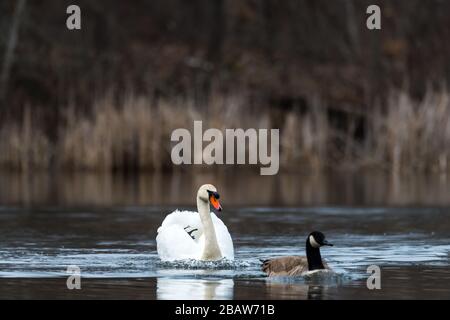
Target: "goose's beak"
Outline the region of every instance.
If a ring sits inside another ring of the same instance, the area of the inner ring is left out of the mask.
[[[333,244],[328,242],[327,240],[323,240],[323,245],[328,246],[333,246]]]
[[[215,209],[219,211],[223,210],[222,209],[222,208],[219,201],[218,200],[214,195],[210,195],[210,202]]]

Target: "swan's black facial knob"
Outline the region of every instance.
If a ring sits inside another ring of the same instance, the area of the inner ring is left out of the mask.
[[[212,191],[208,190],[207,191],[209,195],[209,196],[213,196],[217,199],[221,198],[220,197],[219,193],[217,192]]]

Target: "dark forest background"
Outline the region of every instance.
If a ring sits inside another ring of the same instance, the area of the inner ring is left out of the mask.
[[[450,76],[450,1],[395,0],[387,1],[346,0],[239,0],[91,1],[9,0],[0,2],[0,167],[22,171],[55,168],[70,170],[173,170],[170,158],[170,134],[174,128],[191,127],[194,120],[203,120],[206,126],[221,128],[281,128],[281,159],[284,170],[376,167],[394,171],[447,171],[450,142],[450,97],[448,87]],[[71,4],[80,5],[82,13],[82,31],[71,31],[66,28],[66,7]],[[382,13],[382,30],[371,31],[366,28],[366,8],[372,4],[380,5]]]

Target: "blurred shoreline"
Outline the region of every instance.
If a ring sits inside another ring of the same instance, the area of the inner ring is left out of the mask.
[[[434,172],[447,173],[450,169],[449,161],[450,121],[450,94],[447,90],[430,91],[419,101],[401,91],[392,93],[386,105],[364,114],[338,114],[332,109],[328,108],[318,99],[313,99],[307,108],[293,105],[289,110],[280,110],[276,108],[250,107],[244,95],[213,96],[203,105],[181,100],[153,102],[149,97],[130,93],[118,100],[111,94],[95,101],[90,113],[81,112],[79,108],[70,105],[61,109],[60,116],[53,129],[57,134],[52,137],[43,129],[49,125],[38,111],[26,107],[22,120],[5,122],[0,129],[0,168],[28,172],[47,169],[68,171],[117,172],[171,172],[177,169],[172,163],[170,155],[173,144],[170,140],[171,133],[177,128],[185,128],[193,132],[193,121],[202,120],[204,129],[217,128],[223,132],[227,129],[248,128],[280,129],[280,168],[294,172],[301,172],[306,170],[379,169],[395,173]],[[246,141],[246,156],[249,147]]]

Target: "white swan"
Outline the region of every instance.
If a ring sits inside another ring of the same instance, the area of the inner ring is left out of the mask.
[[[197,196],[197,204],[198,212],[182,211],[177,210],[166,216],[162,224],[158,229],[158,234],[156,238],[158,255],[162,261],[169,261],[189,259],[212,261],[219,260],[225,258],[230,260],[234,260],[234,250],[232,240],[227,228],[224,224],[214,213],[210,212],[210,202],[216,210],[221,211],[222,208],[218,200],[219,196],[215,187],[210,184],[205,184],[198,189]]]

